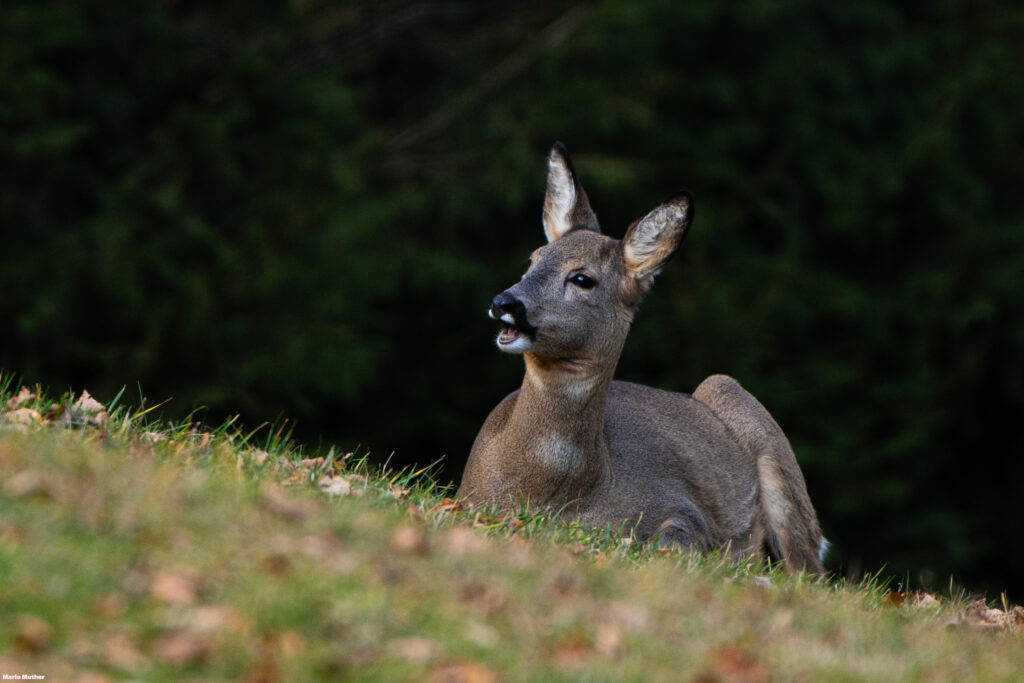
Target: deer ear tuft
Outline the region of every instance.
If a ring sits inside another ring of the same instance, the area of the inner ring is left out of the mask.
[[[677,251],[689,229],[692,222],[693,210],[693,199],[691,193],[683,191],[677,194],[632,224],[623,240],[623,252],[628,271],[638,281],[647,284]]]

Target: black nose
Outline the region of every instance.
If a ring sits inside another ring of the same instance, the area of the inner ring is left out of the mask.
[[[525,317],[525,308],[521,301],[520,301],[506,291],[498,295],[493,299],[490,311],[491,315],[494,319],[499,319],[506,313],[512,315],[513,319],[517,321],[521,317]]]

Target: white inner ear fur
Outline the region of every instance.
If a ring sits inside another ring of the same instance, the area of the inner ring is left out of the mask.
[[[657,207],[641,220],[631,232],[623,246],[623,251],[627,265],[635,278],[640,279],[656,274],[663,262],[670,256],[676,245],[681,231],[685,228],[688,209],[688,205],[672,202]]]
[[[576,199],[576,193],[574,181],[561,155],[553,153],[549,158],[547,185],[543,216],[543,224],[546,237],[550,243],[571,229],[569,217],[575,205]]]

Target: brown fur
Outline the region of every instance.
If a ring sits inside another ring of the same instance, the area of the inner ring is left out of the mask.
[[[639,299],[684,238],[692,218],[692,199],[686,194],[676,196],[630,226],[622,242],[603,235],[563,147],[556,145],[549,156],[548,190],[543,221],[549,244],[535,251],[527,274],[501,296],[521,304],[537,335],[529,344],[522,342],[526,368],[523,384],[492,411],[476,438],[457,494],[465,500],[513,509],[521,505],[558,510],[594,526],[632,527],[638,539],[709,548],[728,545],[735,551],[783,557],[788,569],[823,572],[818,550],[824,540],[800,470],[785,435],[762,405],[733,379],[719,374],[708,378],[690,396],[612,380]],[[597,283],[584,289],[571,281],[582,273]]]

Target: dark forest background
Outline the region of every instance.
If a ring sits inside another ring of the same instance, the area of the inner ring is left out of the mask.
[[[792,440],[834,552],[831,567],[852,575],[880,569],[941,590],[950,580],[1024,599],[1024,522],[1020,502],[1024,463],[1020,424],[1024,414],[1024,8],[1003,2],[758,1],[505,2],[20,2],[0,5],[0,369],[59,390],[86,388],[103,401],[140,384],[150,403],[169,398],[163,414],[177,419],[198,408],[211,423],[237,412],[248,426],[285,416],[301,441],[364,448],[399,465],[445,459],[444,477],[457,480],[473,438],[489,409],[521,381],[521,361],[493,350],[494,325],[483,314],[492,296],[517,280],[528,252],[543,242],[540,219],[547,149],[564,140],[603,225],[613,235],[682,186],[697,195],[695,228],[642,307],[620,364],[619,377],[686,392],[715,371],[735,375],[771,409]]]

